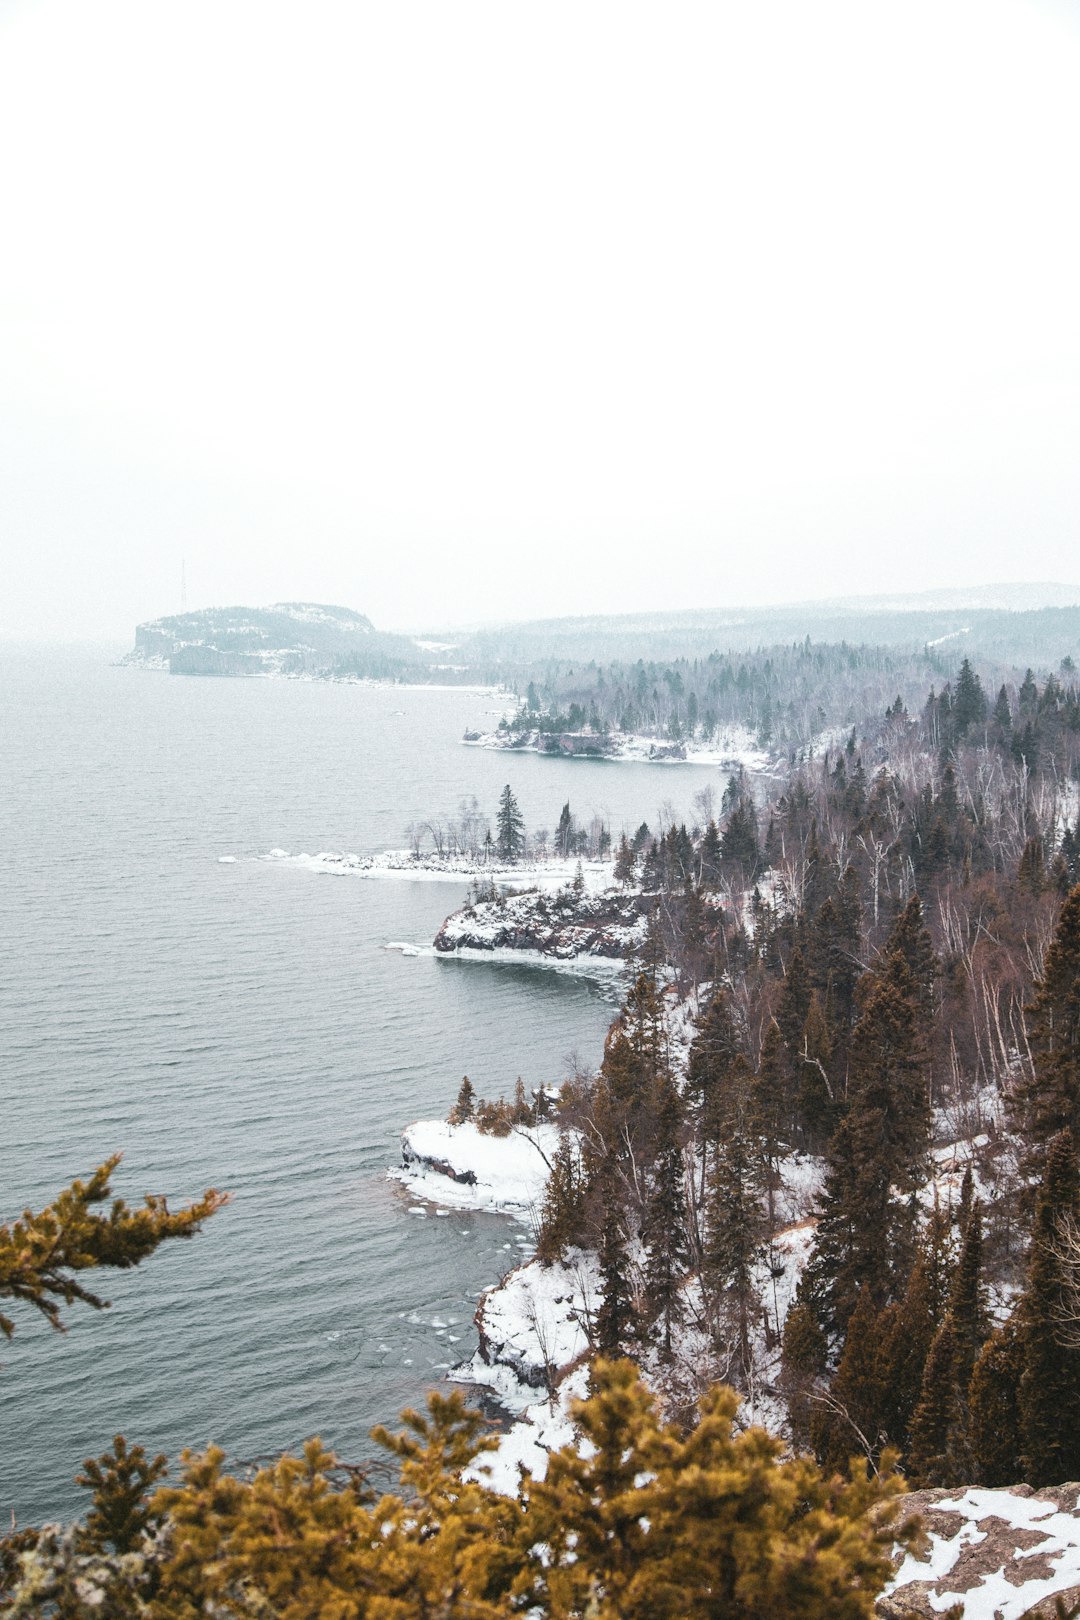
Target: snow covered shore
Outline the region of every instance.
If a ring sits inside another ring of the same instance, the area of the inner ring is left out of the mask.
[[[742,767],[751,772],[765,772],[775,764],[773,757],[756,742],[753,733],[741,726],[734,726],[716,735],[708,742],[676,742],[625,732],[591,733],[587,732],[551,733],[534,730],[514,731],[467,732],[463,739],[464,745],[493,750],[531,752],[563,758],[583,758],[663,764],[688,764],[733,769]]]
[[[569,1404],[586,1393],[587,1326],[595,1306],[598,1287],[594,1258],[581,1254],[548,1269],[529,1259],[482,1295],[475,1317],[479,1343],[472,1356],[452,1371],[456,1382],[487,1388],[514,1420],[497,1447],[477,1464],[477,1474],[495,1488],[511,1494],[518,1489],[520,1464],[539,1478],[545,1473],[547,1453],[573,1439]],[[559,1143],[558,1127],[550,1124],[516,1128],[504,1138],[482,1133],[471,1123],[454,1126],[440,1120],[416,1121],[402,1133],[402,1166],[388,1172],[415,1196],[449,1207],[503,1213],[537,1221],[551,1161]]]
[[[613,883],[614,861],[565,859],[549,857],[537,862],[523,861],[510,865],[471,860],[466,857],[439,857],[428,852],[419,857],[410,850],[391,850],[372,855],[333,851],[294,854],[276,847],[258,859],[326,875],[433,882],[460,882],[478,879],[511,889],[540,888],[554,890],[572,882],[580,864],[585,887],[593,893]]]
[[[420,1120],[401,1132],[402,1165],[388,1172],[415,1195],[455,1208],[522,1214],[538,1211],[560,1137],[555,1125],[515,1126],[509,1135],[502,1137],[480,1131],[472,1122],[454,1125],[438,1120]]]

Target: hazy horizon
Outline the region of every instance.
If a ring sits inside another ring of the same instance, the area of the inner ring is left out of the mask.
[[[235,0],[159,9],[124,0],[0,3],[0,143],[5,252],[0,262],[0,530],[6,542],[0,633],[9,639],[125,641],[135,624],[180,610],[182,567],[191,607],[310,599],[356,607],[382,629],[424,630],[572,615],[747,606],[1072,577],[1080,548],[1080,219],[1071,204],[1080,139],[1080,12],[1058,0],[919,0],[899,14],[844,0],[761,8],[694,3],[667,10],[558,3],[536,14],[475,0],[456,8],[326,4],[311,12]]]

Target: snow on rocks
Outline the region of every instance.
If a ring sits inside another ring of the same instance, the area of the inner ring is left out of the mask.
[[[644,940],[649,900],[638,894],[628,894],[615,888],[591,889],[586,885],[580,893],[566,887],[553,897],[539,892],[481,901],[448,916],[435,938],[434,947],[440,953],[508,950],[533,952],[564,960],[584,955],[622,961]]]
[[[504,1137],[482,1132],[472,1122],[456,1125],[436,1120],[420,1120],[402,1132],[402,1166],[388,1174],[403,1183],[411,1195],[423,1197],[446,1207],[535,1215],[542,1200],[551,1161],[558,1147],[559,1134],[556,1125],[516,1126]]]
[[[455,1371],[455,1379],[489,1387],[509,1410],[520,1410],[532,1402],[538,1389],[549,1393],[574,1364],[589,1354],[588,1325],[598,1302],[599,1288],[596,1257],[583,1251],[571,1251],[565,1261],[546,1266],[533,1259],[510,1273],[500,1284],[483,1294],[476,1316],[480,1344],[472,1359]]]
[[[1033,1491],[1027,1485],[1005,1489],[931,1490],[912,1493],[904,1499],[905,1510],[918,1512],[927,1535],[925,1544],[904,1556],[876,1608],[884,1620],[902,1616],[935,1616],[959,1604],[966,1620],[1018,1620],[1049,1599],[1045,1612],[1053,1614],[1053,1598],[1060,1595],[1068,1603],[1080,1596],[1080,1485],[1073,1483]]]

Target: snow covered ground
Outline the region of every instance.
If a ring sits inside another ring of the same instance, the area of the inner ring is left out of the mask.
[[[514,733],[507,731],[467,733],[464,745],[488,749],[547,754],[562,758],[575,757],[666,764],[689,764],[735,769],[741,766],[751,772],[764,772],[776,765],[773,757],[755,741],[753,733],[743,727],[733,726],[718,734],[707,743],[688,742],[675,744],[665,740],[629,733],[611,732],[593,754],[582,748],[552,748],[542,741],[539,732]]]
[[[572,882],[580,864],[587,891],[597,892],[610,886],[614,880],[614,861],[563,859],[552,857],[533,863],[525,861],[512,865],[478,862],[465,857],[438,857],[430,853],[417,857],[409,850],[391,850],[372,855],[330,851],[293,854],[281,848],[274,848],[257,859],[288,867],[329,875],[381,879],[460,883],[464,880],[481,879],[515,891],[534,887],[555,890]]]
[[[388,1172],[415,1195],[448,1207],[532,1215],[540,1207],[549,1172],[549,1163],[558,1149],[559,1131],[551,1124],[513,1128],[509,1135],[500,1137],[480,1131],[473,1123],[454,1125],[438,1120],[420,1120],[402,1132],[402,1166]]]

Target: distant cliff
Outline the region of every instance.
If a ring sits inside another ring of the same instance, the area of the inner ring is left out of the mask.
[[[366,616],[348,608],[308,603],[282,603],[263,608],[241,606],[206,609],[158,619],[136,626],[134,649],[124,661],[149,667],[168,668],[172,674],[233,676],[338,673],[379,676],[414,673],[426,663],[420,649],[409,638],[379,633]]]

